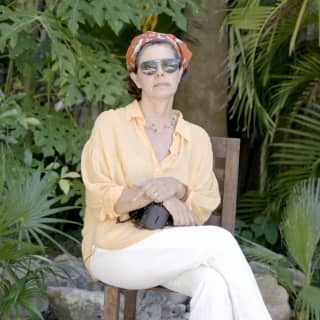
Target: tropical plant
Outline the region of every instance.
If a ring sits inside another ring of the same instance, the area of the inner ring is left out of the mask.
[[[124,54],[130,40],[139,30],[152,30],[157,26],[166,31],[186,28],[186,19],[182,11],[188,3],[194,10],[198,10],[201,0],[170,0],[166,1],[148,0],[127,1],[83,0],[74,1],[68,0],[17,0],[13,1],[3,0],[0,4],[0,87],[3,92],[0,102],[0,109],[4,99],[15,110],[16,116],[6,113],[0,124],[6,127],[5,137],[12,140],[10,151],[23,164],[46,172],[55,183],[53,187],[57,195],[63,193],[62,204],[69,203],[84,204],[83,190],[80,180],[80,152],[95,118],[105,108],[114,108],[127,103],[130,99],[124,88],[123,79],[126,73]],[[21,114],[27,118],[19,125]]]
[[[46,176],[41,176],[40,172],[15,166],[9,167],[4,154],[4,147],[0,145],[1,166],[0,171],[0,285],[0,311],[1,319],[9,319],[13,312],[18,319],[22,310],[26,311],[36,319],[42,319],[41,315],[33,303],[32,298],[45,298],[43,282],[43,272],[54,272],[52,262],[45,257],[45,247],[42,239],[48,240],[65,252],[64,247],[54,239],[54,234],[60,234],[77,242],[78,240],[56,228],[58,223],[71,223],[70,221],[56,218],[55,215],[59,212],[70,210],[70,207],[55,207],[60,199],[52,196],[52,186]]]
[[[21,139],[25,138],[27,130],[31,127],[39,125],[40,122],[35,118],[26,116],[22,111],[19,102],[22,98],[24,94],[18,94],[6,97],[0,89],[0,143],[3,143],[7,145],[13,144],[17,144]]]
[[[289,197],[287,203],[285,210],[285,216],[283,226],[283,234],[289,252],[299,267],[305,273],[305,284],[297,296],[296,303],[296,307],[298,316],[298,320],[304,320],[311,319],[320,320],[320,284],[316,287],[312,285],[313,276],[316,270],[319,270],[320,258],[320,254],[317,250],[320,239],[320,179],[310,179],[296,185]]]
[[[251,145],[261,145],[260,161],[259,190],[243,194],[240,200],[238,212],[245,217],[268,216],[267,223],[274,221],[278,224],[291,189],[296,183],[309,177],[319,177],[320,110],[319,105],[320,81],[318,76],[320,71],[319,24],[320,7],[318,1],[310,0],[297,1],[279,0],[233,0],[226,21],[230,38],[229,62],[231,87],[230,91],[231,105],[231,117],[236,118],[238,126],[250,136]]]
[[[247,256],[254,259],[271,265],[280,283],[285,286],[294,298],[294,308],[296,312],[297,320],[320,320],[320,282],[317,282],[316,274],[319,270],[320,266],[320,253],[319,249],[320,235],[320,178],[305,180],[296,184],[293,188],[287,200],[284,212],[284,218],[281,229],[288,253],[288,257],[271,251],[259,245],[251,243],[247,240],[243,240],[246,245],[244,249]],[[304,280],[300,287],[295,287],[289,271],[296,268],[302,271],[304,275]]]
[[[230,52],[229,50],[231,115],[245,134],[256,152],[260,145],[259,181],[257,188],[241,195],[238,208],[240,219],[238,226],[243,235],[247,235],[280,252],[288,252],[288,258],[278,253],[271,256],[269,262],[277,261],[278,270],[287,283],[287,287],[294,298],[298,319],[319,319],[319,285],[316,281],[315,271],[319,269],[319,239],[316,235],[320,230],[318,216],[319,210],[319,180],[315,181],[320,175],[320,112],[319,101],[320,85],[319,76],[320,66],[319,29],[320,23],[319,19],[320,7],[318,1],[310,0],[233,0],[226,21],[229,30]],[[289,275],[283,271],[290,266],[297,267],[305,273],[305,282],[302,288],[296,289],[288,283]],[[282,232],[269,232],[280,224]],[[287,245],[285,250],[279,238],[280,234]],[[259,249],[267,256],[268,249]]]
[[[142,28],[155,27],[155,18],[162,14],[169,16],[181,29],[186,29],[186,19],[182,13],[186,3],[195,4],[200,0],[161,1],[151,0],[139,0],[129,2],[125,0],[110,2],[102,0],[78,0],[75,4],[73,0],[52,1],[37,1],[21,0],[11,2],[6,6],[0,6],[0,49],[8,60],[8,71],[4,91],[7,95],[12,89],[14,79],[13,74],[16,69],[26,94],[25,102],[32,105],[36,101],[51,107],[53,98],[70,107],[81,101],[88,100],[93,104],[102,101],[109,107],[115,107],[123,102],[123,97],[127,97],[121,83],[125,74],[123,53],[121,49],[121,38],[128,42],[127,28],[132,24],[138,31]]]

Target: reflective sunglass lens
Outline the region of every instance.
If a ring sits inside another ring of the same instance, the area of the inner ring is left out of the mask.
[[[173,58],[168,58],[170,59],[154,60],[150,60],[142,62],[139,67],[142,73],[146,75],[152,75],[156,73],[158,69],[158,61],[162,62],[161,63],[161,66],[164,72],[168,73],[172,73],[176,71],[180,66],[180,62],[179,59]]]
[[[177,59],[166,59],[162,60],[162,67],[164,71],[168,73],[172,73],[176,71],[179,67],[179,60]]]
[[[140,68],[143,73],[147,75],[151,75],[155,73],[156,73],[157,69],[157,62],[152,60],[148,61],[146,61],[141,63]]]

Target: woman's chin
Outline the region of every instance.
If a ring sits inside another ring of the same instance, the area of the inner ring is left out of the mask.
[[[156,89],[152,91],[152,95],[155,97],[164,98],[169,98],[175,95],[175,91],[169,90],[168,89],[168,88],[161,87],[157,87]]]

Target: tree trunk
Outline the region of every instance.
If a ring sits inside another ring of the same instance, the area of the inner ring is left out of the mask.
[[[224,31],[223,37],[220,32],[225,14],[221,11],[226,9],[226,2],[222,0],[202,0],[203,9],[198,16],[192,16],[190,9],[187,9],[188,28],[183,38],[187,43],[193,54],[188,76],[182,81],[175,102],[176,108],[180,109],[184,114],[184,118],[205,128],[210,135],[221,136],[227,136],[227,69],[226,65],[227,55],[227,36]]]

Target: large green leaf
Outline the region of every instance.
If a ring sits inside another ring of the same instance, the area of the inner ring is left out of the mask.
[[[306,320],[311,319],[316,320],[320,320],[320,289],[319,287],[309,286],[304,286],[298,296],[296,303],[296,308],[299,312],[301,319]]]
[[[30,10],[16,9],[14,10],[4,6],[0,6],[0,51],[4,50],[4,49],[8,41],[11,48],[16,48],[19,33],[22,32],[34,24],[38,17],[37,11],[29,9]]]
[[[36,117],[41,121],[41,125],[40,125],[31,129],[34,135],[34,144],[33,148],[38,147],[40,148],[34,152],[41,152],[45,158],[53,156],[63,156],[66,164],[73,165],[79,164],[81,155],[80,153],[83,146],[89,135],[89,131],[92,124],[90,121],[87,121],[87,126],[79,127],[74,121],[68,112],[64,111],[57,112],[55,111],[47,112],[46,108],[41,108],[37,107],[30,110],[28,114]]]
[[[126,25],[133,23],[138,30],[140,29],[143,21],[149,14],[155,14],[159,15],[163,13],[168,14],[176,22],[177,26],[183,30],[186,30],[186,19],[183,14],[183,10],[188,2],[194,6],[199,6],[200,2],[199,0],[171,0],[167,1],[149,0],[148,1],[142,0],[129,1],[125,0],[112,1],[98,0],[93,0],[89,3],[85,0],[64,0],[59,3],[57,13],[59,17],[68,23],[68,27],[74,35],[78,30],[80,24],[93,21],[100,27],[107,23],[115,33],[118,35],[121,29]]]
[[[299,266],[304,272],[308,280],[311,281],[313,260],[315,256],[316,249],[320,239],[320,179],[310,179],[296,185],[293,189],[284,212],[285,216],[283,228],[284,237],[291,255],[295,259]]]

